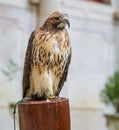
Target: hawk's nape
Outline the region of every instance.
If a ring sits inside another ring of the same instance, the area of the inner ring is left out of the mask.
[[[32,33],[29,40],[27,49],[26,54],[24,66],[23,79],[22,86],[23,84],[23,97],[30,97],[37,100],[38,99],[46,99],[55,96],[59,96],[61,90],[67,77],[69,65],[71,60],[71,50],[70,41],[67,30],[65,28],[67,23],[68,27],[70,24],[68,19],[65,14],[59,12],[55,12],[49,16],[46,20],[42,27],[38,28],[34,31]]]

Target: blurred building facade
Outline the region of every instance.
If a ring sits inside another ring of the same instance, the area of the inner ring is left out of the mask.
[[[70,35],[72,47],[72,59],[69,73],[67,83],[66,82],[62,91],[61,96],[68,97],[70,101],[71,115],[71,122],[72,130],[107,130],[105,120],[103,114],[106,112],[110,112],[114,110],[103,106],[100,100],[99,94],[101,90],[104,86],[104,84],[108,77],[117,69],[118,65],[118,51],[117,53],[118,44],[117,33],[119,32],[118,27],[118,23],[115,25],[114,14],[117,10],[117,5],[116,0],[63,0],[0,0],[0,60],[1,58],[0,67],[1,68],[0,75],[0,129],[5,130],[13,130],[13,120],[12,113],[10,107],[17,101],[21,98],[21,88],[22,72],[25,53],[27,42],[31,32],[37,27],[42,25],[44,21],[52,12],[57,10],[68,14],[71,23],[71,27],[72,28],[68,29]]]

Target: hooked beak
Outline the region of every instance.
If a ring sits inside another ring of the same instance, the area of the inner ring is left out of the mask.
[[[69,27],[70,27],[70,23],[68,19],[68,15],[66,14],[64,14],[64,18],[65,22],[68,26]]]
[[[68,19],[65,19],[65,21],[69,28],[70,28],[70,23]]]

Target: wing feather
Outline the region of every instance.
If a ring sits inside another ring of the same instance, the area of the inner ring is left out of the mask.
[[[71,49],[70,47],[70,52],[68,57],[67,62],[65,66],[65,68],[61,78],[60,79],[59,86],[58,84],[59,91],[58,89],[57,96],[58,96],[64,84],[64,83],[67,79],[67,77],[69,66],[71,59],[71,52],[72,54]]]
[[[33,41],[35,33],[35,32],[34,30],[31,34],[30,38],[29,39],[28,46],[27,47],[25,60],[23,74],[22,84],[23,90],[23,95],[21,96],[25,97],[27,94],[28,90],[30,86],[29,87],[30,83],[30,78],[29,80],[30,75],[29,77],[30,74],[32,61],[32,55]]]

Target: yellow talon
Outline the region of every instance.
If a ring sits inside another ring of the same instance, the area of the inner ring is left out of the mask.
[[[57,97],[52,95],[47,98],[52,99],[56,98]]]

